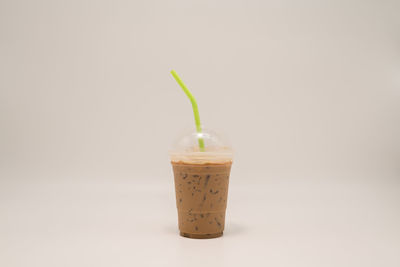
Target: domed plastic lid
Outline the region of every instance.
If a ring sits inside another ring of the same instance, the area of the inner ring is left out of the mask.
[[[179,162],[193,164],[220,163],[232,162],[233,158],[233,151],[229,143],[226,138],[222,137],[222,135],[212,130],[203,127],[202,133],[198,133],[193,129],[185,132],[174,142],[169,154],[172,162]],[[199,145],[199,139],[203,139],[204,145],[204,150],[201,152]]]

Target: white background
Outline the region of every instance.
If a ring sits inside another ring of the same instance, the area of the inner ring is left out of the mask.
[[[400,266],[400,5],[398,1],[175,1],[54,1],[0,0],[0,266],[11,266],[242,266],[246,264],[280,266]],[[194,122],[190,103],[169,73],[172,68],[178,72],[197,98],[203,123],[229,135],[236,152],[231,177],[226,230],[223,238],[212,240],[190,240],[178,236],[172,172],[167,153],[173,139]]]

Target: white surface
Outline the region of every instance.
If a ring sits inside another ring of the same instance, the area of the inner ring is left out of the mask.
[[[231,183],[226,230],[223,238],[208,240],[192,240],[178,236],[173,182],[172,177],[165,177],[168,182],[140,184],[129,179],[58,179],[14,180],[0,184],[0,266],[41,266],[249,266],[348,266],[375,266],[396,267],[400,265],[400,185],[394,180],[378,181],[365,179],[361,182],[347,177],[338,177],[329,181],[322,179],[300,179],[294,176],[270,178],[261,183],[245,186],[233,172]]]
[[[400,267],[400,262],[400,103],[399,0],[329,0],[325,1],[205,0],[0,0],[0,267],[111,266],[325,266]],[[227,133],[235,151],[225,236],[215,240],[190,240],[178,237],[172,172],[166,155],[171,143],[183,129],[194,124],[190,103],[169,73],[173,67],[196,96],[203,124]]]

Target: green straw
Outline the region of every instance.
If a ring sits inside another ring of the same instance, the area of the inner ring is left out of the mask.
[[[187,88],[176,72],[173,70],[171,70],[171,73],[177,82],[181,87],[190,100],[192,105],[195,121],[197,133],[199,134],[198,138],[198,142],[200,151],[204,151],[204,141],[202,137],[201,138],[202,131],[201,126],[199,113],[197,103],[194,97],[191,93]]]

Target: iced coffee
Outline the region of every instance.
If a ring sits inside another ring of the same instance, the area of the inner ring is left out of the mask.
[[[171,161],[174,175],[176,198],[176,203],[178,211],[178,223],[181,236],[193,238],[212,238],[221,236],[224,230],[230,172],[232,163],[232,153],[229,147],[224,146],[213,136],[214,139],[205,152],[196,151],[196,149],[185,149],[184,146],[171,154]],[[205,142],[211,142],[206,139]]]

